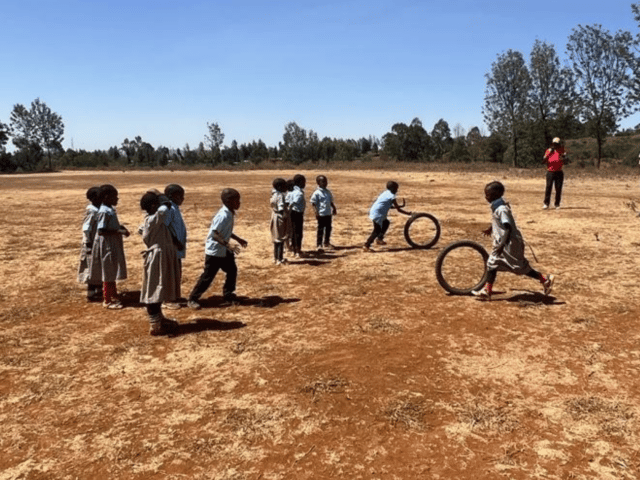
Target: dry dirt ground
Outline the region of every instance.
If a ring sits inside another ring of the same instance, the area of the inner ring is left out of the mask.
[[[325,479],[640,479],[640,344],[639,319],[640,221],[634,209],[640,202],[637,178],[582,178],[568,170],[563,210],[541,211],[544,174],[524,176],[512,170],[500,174],[520,228],[536,253],[535,268],[557,275],[554,295],[545,298],[537,281],[500,273],[493,302],[446,294],[434,277],[436,254],[449,242],[467,238],[489,245],[479,232],[489,224],[490,210],[483,197],[483,185],[497,177],[495,173],[327,171],[338,209],[332,237],[337,249],[275,266],[268,231],[271,182],[275,176],[293,177],[294,171],[206,172],[70,172],[0,177],[2,208],[0,226],[0,479],[205,479],[228,480]],[[137,233],[124,240],[130,277],[119,285],[127,308],[114,312],[85,301],[84,288],[75,281],[87,187],[112,182],[120,191],[119,218],[134,231],[142,219],[138,201],[145,189],[176,182],[187,188],[183,213],[190,232],[182,289],[186,297],[202,270],[204,240],[222,187],[236,187],[243,196],[235,231],[250,244],[238,257],[240,305],[221,303],[222,273],[205,296],[203,310],[165,311],[181,323],[177,336],[149,337],[145,311],[138,302],[143,244]],[[432,250],[409,249],[401,232],[406,218],[393,211],[387,245],[367,254],[360,249],[371,227],[366,213],[388,179],[396,179],[410,210],[432,212],[442,223],[442,238]],[[304,249],[315,247],[315,219],[307,214]],[[302,171],[308,177],[307,200],[313,190],[317,171]]]

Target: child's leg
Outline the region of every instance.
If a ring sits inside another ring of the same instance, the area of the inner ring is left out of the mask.
[[[325,247],[330,245],[330,238],[332,231],[332,217],[330,214],[329,216],[321,217],[323,219],[324,225],[324,243]]]
[[[237,276],[237,266],[235,260],[235,256],[232,252],[228,252],[220,268],[225,272],[226,276],[225,282],[223,286],[223,296],[227,299],[233,298],[235,295]]]
[[[531,269],[526,275],[539,281],[542,285],[544,289],[544,294],[547,295],[551,293],[555,278],[552,274],[545,275],[533,269]]]
[[[109,304],[115,302],[117,299],[117,293],[116,282],[103,282],[103,299],[105,304]]]
[[[317,248],[322,246],[322,242],[324,231],[324,226],[323,217],[318,217],[317,220],[317,239],[316,244]]]
[[[376,238],[378,238],[381,233],[382,229],[382,226],[375,222],[373,222],[373,230],[369,237],[365,243],[365,247],[370,247],[373,242]]]
[[[386,218],[383,222],[380,234],[379,233],[378,239],[382,241],[390,225],[390,221],[387,219]]]
[[[217,257],[206,255],[205,261],[204,270],[189,297],[189,301],[197,301],[210,286],[220,268],[220,264],[224,257]]]

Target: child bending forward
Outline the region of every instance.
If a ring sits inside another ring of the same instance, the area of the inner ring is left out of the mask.
[[[177,328],[177,321],[164,317],[161,307],[163,302],[173,302],[180,297],[180,265],[176,246],[171,233],[166,224],[171,208],[171,202],[168,197],[153,189],[142,196],[140,203],[141,208],[147,212],[141,230],[142,238],[147,248],[143,253],[143,270],[140,302],[146,304],[150,323],[150,334],[155,336],[169,334]]]
[[[485,199],[491,204],[492,216],[492,225],[482,233],[493,236],[493,250],[487,261],[487,279],[485,285],[479,290],[472,291],[472,294],[486,300],[490,300],[493,286],[498,271],[509,271],[518,275],[525,275],[541,282],[545,295],[550,295],[554,281],[554,275],[546,276],[532,268],[524,254],[524,243],[523,238],[515,223],[509,204],[504,201],[503,196],[505,189],[501,182],[494,181],[485,186]]]

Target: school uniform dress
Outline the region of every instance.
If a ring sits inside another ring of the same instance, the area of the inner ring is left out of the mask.
[[[388,213],[396,198],[395,194],[389,190],[386,190],[382,193],[381,193],[370,208],[369,217],[373,222],[373,231],[365,244],[367,247],[371,245],[376,238],[382,240],[389,227],[390,223],[387,217]]]
[[[143,270],[140,303],[153,304],[176,301],[180,296],[180,269],[177,251],[170,232],[166,224],[166,220],[169,215],[170,210],[166,205],[162,205],[155,214],[146,216],[141,230],[142,238],[147,248],[143,253]]]
[[[333,196],[331,191],[326,188],[317,187],[310,199],[310,203],[316,207],[318,213],[317,242],[318,247],[322,246],[324,237],[324,244],[329,246],[332,227],[332,217],[333,211],[332,207],[333,201]]]
[[[92,204],[88,204],[86,208],[82,226],[82,231],[83,237],[77,278],[79,283],[88,283],[88,281],[92,276],[91,272],[92,264],[92,254],[93,244],[97,230],[97,215],[99,209]],[[94,285],[100,285],[102,281],[98,281]]]
[[[89,283],[96,284],[103,282],[113,282],[126,279],[127,275],[126,261],[122,236],[121,234],[102,235],[96,233],[92,251],[92,261],[91,277]],[[97,230],[107,230],[114,231],[118,230],[121,226],[118,219],[116,211],[112,206],[101,205],[97,215]]]
[[[292,231],[293,235],[292,244],[293,250],[300,253],[303,237],[304,215],[306,204],[303,188],[302,190],[297,184],[288,196],[290,203],[290,215],[292,226]]]
[[[285,199],[285,194],[274,189],[270,199],[270,205],[272,210],[270,224],[270,230],[273,243],[281,243],[286,241],[289,231],[288,223],[289,219],[288,211]]]
[[[509,204],[505,202],[503,198],[500,198],[491,203],[492,217],[492,228],[493,250],[487,261],[488,270],[507,271],[520,275],[527,274],[532,270],[530,265],[524,254],[525,250],[525,246],[523,238],[517,227]],[[505,246],[502,253],[498,255],[495,250],[506,233],[503,224],[509,224],[511,227],[511,235],[510,240]]]
[[[234,222],[234,214],[227,206],[223,206],[216,214],[212,220],[209,232],[205,242],[205,261],[204,270],[196,285],[189,296],[189,300],[198,300],[210,286],[219,270],[225,271],[226,277],[223,287],[223,296],[227,297],[232,296],[236,289],[237,271],[234,253],[225,246],[219,243],[215,240],[213,235],[216,230],[227,244],[233,232]]]

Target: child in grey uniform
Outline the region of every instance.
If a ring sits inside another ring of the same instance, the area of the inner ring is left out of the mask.
[[[87,283],[87,301],[93,302],[102,301],[102,282],[95,281],[90,283],[92,275],[91,271],[92,267],[92,250],[97,228],[97,215],[100,207],[99,194],[100,190],[97,185],[88,189],[86,193],[86,197],[90,202],[86,208],[82,228],[83,239],[82,244],[77,278],[79,283]]]
[[[270,230],[274,247],[274,264],[279,265],[285,263],[284,254],[284,247],[288,236],[289,226],[289,213],[288,206],[285,200],[287,189],[287,182],[282,178],[275,178],[272,184],[273,188],[270,200],[270,204],[272,211],[270,225]]]
[[[485,284],[481,289],[472,291],[472,294],[486,300],[491,300],[492,290],[498,271],[509,271],[518,275],[525,275],[541,282],[545,295],[550,295],[554,281],[554,275],[544,275],[531,267],[524,254],[524,240],[516,225],[512,214],[510,205],[504,201],[503,197],[505,189],[501,182],[494,181],[485,186],[485,199],[491,204],[492,216],[492,225],[482,233],[493,236],[493,250],[487,261],[487,279]]]
[[[103,287],[103,307],[110,309],[121,309],[123,306],[117,294],[116,281],[127,279],[126,261],[122,236],[129,237],[129,231],[119,222],[115,208],[118,202],[118,190],[112,185],[107,184],[100,187],[100,199],[101,203],[97,218],[97,232],[93,246],[91,259],[92,265],[90,283],[96,283],[101,282]]]
[[[142,237],[147,249],[143,254],[144,259],[140,302],[146,304],[150,323],[150,334],[155,336],[169,334],[177,329],[177,321],[164,317],[161,307],[163,302],[173,302],[180,296],[180,279],[179,262],[176,247],[166,222],[171,206],[169,198],[156,190],[152,190],[143,195],[140,201],[141,208],[147,212],[141,230]]]

